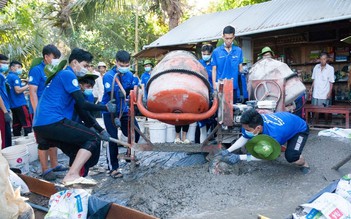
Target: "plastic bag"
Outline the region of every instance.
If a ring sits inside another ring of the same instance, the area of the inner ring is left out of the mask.
[[[351,203],[351,174],[346,174],[348,175],[343,176],[340,180],[337,186],[335,193],[341,196],[347,200]]]
[[[45,219],[85,219],[87,218],[89,193],[82,189],[74,189],[70,190],[66,190],[58,192],[51,196],[49,203],[49,212],[46,214]]]
[[[293,216],[295,218],[304,219],[302,218],[315,219],[346,219],[351,217],[351,204],[345,199],[339,195],[334,193],[325,192],[313,202],[301,205],[304,209],[304,211],[306,215],[298,217]]]

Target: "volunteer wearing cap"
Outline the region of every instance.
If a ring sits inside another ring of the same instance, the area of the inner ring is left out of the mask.
[[[118,126],[122,131],[125,136],[128,136],[128,114],[129,106],[127,100],[129,97],[130,90],[134,89],[134,79],[133,75],[130,71],[130,55],[127,51],[121,50],[116,53],[116,65],[104,75],[103,79],[104,89],[104,93],[102,103],[106,103],[111,100],[115,98],[117,107],[116,113],[103,112],[103,118],[106,129],[113,138],[117,139]],[[118,178],[123,177],[122,173],[118,170],[119,166],[118,159],[118,145],[110,141],[107,150],[107,159],[108,163],[109,175],[113,178]],[[139,138],[139,133],[135,132],[135,141],[138,142]],[[135,126],[139,126],[138,125],[135,119]]]
[[[271,48],[267,46],[263,48],[262,47],[261,53],[258,54],[258,60],[259,60],[263,58],[272,58],[274,57],[274,53],[271,49]]]
[[[61,53],[55,45],[49,44],[44,47],[42,51],[43,58],[34,59],[32,62],[32,66],[29,72],[29,92],[31,105],[33,109],[33,117],[35,117],[35,112],[40,98],[43,93],[45,88],[45,84],[47,77],[44,71],[45,65],[50,64],[56,66],[58,64]],[[46,150],[42,150],[38,149],[38,155],[42,170],[42,175],[43,179],[48,180],[55,180],[57,175],[53,172],[66,170],[68,169],[58,164],[57,157],[57,146],[53,146]],[[48,156],[49,154],[51,167],[49,170],[48,163]]]
[[[151,75],[151,71],[153,67],[153,62],[152,64],[151,60],[145,60],[144,63],[143,62],[145,72],[141,75],[141,82],[140,82],[142,90],[144,91],[143,101],[146,102],[147,95],[146,86],[149,80]]]
[[[235,93],[238,88],[238,80],[239,74],[242,70],[242,66],[243,58],[242,51],[239,47],[234,45],[233,42],[235,38],[235,28],[231,26],[226,26],[223,30],[223,35],[222,37],[224,41],[223,45],[220,46],[215,49],[212,54],[212,63],[213,67],[212,70],[212,81],[214,89],[216,89],[216,82],[222,79],[233,79],[233,102],[236,103],[237,101],[237,96]]]
[[[21,80],[19,76],[21,75],[23,70],[21,62],[16,61],[12,61],[10,64],[10,69],[5,82],[9,85],[9,93],[10,107],[12,112],[13,118],[12,128],[14,136],[21,136],[21,131],[23,127],[24,132],[24,136],[28,136],[28,133],[32,132],[32,123],[24,93],[28,89],[28,85],[22,86]]]
[[[2,150],[4,148],[12,145],[11,121],[12,119],[10,113],[10,104],[8,95],[6,87],[6,78],[4,74],[9,68],[9,61],[8,57],[2,54],[0,54],[0,110],[0,126],[2,143],[1,146]]]
[[[98,63],[98,67],[99,77],[95,80],[95,84],[93,88],[93,94],[96,99],[97,103],[101,103],[104,91],[103,81],[102,79],[104,75],[106,72],[106,64],[104,62],[100,62]]]
[[[288,144],[285,153],[285,157],[288,162],[296,164],[304,174],[308,173],[310,169],[307,163],[301,154],[307,140],[309,134],[309,130],[308,126],[304,120],[297,116],[288,112],[281,112],[269,114],[259,114],[255,109],[251,109],[244,112],[240,121],[242,125],[242,136],[230,147],[226,150],[222,150],[218,155],[221,155],[221,160],[232,164],[239,162],[239,155],[233,154],[231,152],[244,146],[248,141],[254,137],[263,134],[269,136],[279,143],[278,145]],[[263,145],[261,143],[255,142],[255,144],[250,143],[250,150],[253,156],[261,159],[265,159],[269,160],[274,159],[280,154],[280,147],[277,153],[277,148],[272,143]],[[258,146],[258,148],[254,147]]]
[[[70,157],[74,156],[74,160],[68,172],[63,179],[63,183],[67,186],[77,184],[83,184],[96,185],[95,181],[81,177],[81,170],[86,163],[94,165],[91,161],[92,155],[98,154],[100,150],[100,139],[108,141],[110,136],[105,130],[100,130],[96,120],[87,121],[86,126],[78,123],[71,120],[75,105],[80,116],[85,117],[87,110],[107,110],[115,113],[116,105],[109,102],[105,105],[96,105],[89,103],[85,100],[78,83],[77,77],[84,76],[88,72],[87,68],[93,57],[89,52],[75,47],[72,51],[69,57],[69,64],[65,70],[61,70],[48,77],[47,81],[47,85],[42,95],[38,105],[34,119],[34,128],[37,138],[38,148],[45,150],[55,143],[66,155]],[[98,135],[92,128],[96,129],[101,134]]]

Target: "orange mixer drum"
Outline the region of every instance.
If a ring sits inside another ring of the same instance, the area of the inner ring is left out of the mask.
[[[210,86],[208,80],[207,72],[200,62],[197,61],[196,57],[189,52],[180,50],[168,53],[155,67],[152,71],[150,79],[147,85],[147,106],[148,110],[154,113],[190,113],[199,114],[208,111],[209,107],[209,98]],[[183,125],[191,123],[195,121],[162,121],[171,124]]]

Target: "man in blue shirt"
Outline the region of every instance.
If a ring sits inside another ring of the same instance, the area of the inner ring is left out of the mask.
[[[12,127],[14,136],[21,136],[21,131],[23,127],[24,132],[24,136],[27,136],[32,130],[32,123],[24,93],[28,89],[28,85],[23,86],[20,78],[19,77],[22,73],[22,64],[17,61],[12,61],[10,64],[10,70],[5,82],[9,85],[9,90],[8,95],[9,93],[10,107],[12,112],[13,118],[13,122]]]
[[[117,100],[116,101],[117,109],[116,113],[111,115],[111,113],[105,112],[103,114],[103,118],[106,129],[112,137],[117,139],[117,128],[120,127],[124,135],[128,137],[128,112],[129,108],[127,99],[129,96],[129,92],[134,88],[133,79],[133,75],[130,71],[130,55],[127,51],[121,50],[116,53],[116,65],[103,76],[104,92],[102,100],[104,104],[113,99]],[[115,143],[109,142],[109,146],[107,149],[107,157],[108,161],[109,175],[113,178],[118,178],[123,177],[122,173],[118,170],[119,166],[118,161],[118,145]],[[140,135],[135,131],[135,141],[138,142]],[[134,119],[136,127],[138,125]]]
[[[89,103],[85,100],[78,83],[77,76],[81,77],[88,73],[87,67],[94,57],[89,52],[75,47],[69,57],[69,64],[66,69],[58,72],[47,83],[47,85],[41,97],[35,113],[34,122],[34,129],[37,138],[38,148],[42,150],[46,150],[53,145],[57,145],[70,159],[70,169],[63,179],[63,183],[67,186],[77,184],[82,184],[95,185],[96,181],[81,177],[86,173],[85,168],[89,168],[95,165],[98,161],[100,153],[100,139],[108,141],[110,137],[107,132],[99,127],[95,119],[91,119],[87,116],[87,110],[107,110],[114,113],[117,107],[109,101],[106,105],[97,105]],[[71,120],[75,106],[78,113],[81,118],[88,118],[84,125]]]
[[[45,88],[45,82],[47,78],[46,73],[45,75],[44,69],[47,64],[57,65],[60,57],[61,53],[56,46],[49,44],[44,47],[42,51],[43,61],[39,64],[31,68],[29,72],[29,81],[28,79],[29,86],[30,102],[32,106],[33,110],[33,117],[35,117],[35,112],[40,98]],[[42,150],[38,149],[38,155],[39,159],[42,169],[42,177],[47,180],[55,180],[56,176],[52,171],[61,170],[67,170],[62,165],[58,165],[57,156],[57,147],[52,146],[49,150]],[[51,169],[48,168],[48,154],[50,158]]]
[[[224,43],[213,51],[212,58],[212,66],[213,64],[212,73],[212,82],[214,89],[217,89],[216,84],[217,81],[223,79],[233,79],[233,100],[235,104],[237,101],[237,97],[235,93],[238,88],[238,78],[239,74],[242,70],[242,66],[241,64],[243,61],[242,51],[239,47],[234,45],[233,42],[235,38],[235,28],[231,26],[226,26],[223,30],[223,37]]]
[[[249,73],[249,68],[248,68],[246,59],[244,57],[244,60],[242,64],[242,72],[240,72],[239,77],[239,81],[238,79],[239,85],[239,89],[237,89],[237,94],[238,102],[243,103],[244,103],[249,100],[248,99],[247,81],[247,76]]]
[[[310,170],[309,166],[301,154],[309,134],[309,130],[308,126],[304,120],[297,116],[288,112],[281,112],[269,114],[259,114],[256,110],[253,109],[245,111],[242,116],[240,121],[242,125],[242,136],[230,147],[226,150],[221,151],[222,160],[235,165],[239,160],[239,155],[233,154],[231,152],[242,147],[252,138],[260,134],[264,134],[269,136],[276,140],[281,145],[287,143],[285,154],[285,157],[288,162],[296,164],[304,174],[308,173]]]
[[[0,54],[0,110],[0,127],[2,143],[1,147],[2,149],[11,145],[12,145],[11,130],[11,124],[10,124],[12,119],[10,115],[10,105],[6,87],[6,78],[4,74],[9,68],[9,64],[8,57],[2,54]]]
[[[144,68],[145,72],[141,75],[141,80],[140,85],[141,83],[141,88],[144,92],[143,100],[145,103],[147,99],[147,95],[146,86],[150,78],[152,69],[154,65],[153,64],[151,61],[152,60],[145,60],[143,64],[144,64]]]
[[[213,50],[214,50],[212,45],[210,44],[206,44],[202,46],[201,51],[202,59],[199,60],[199,61],[205,68],[208,74],[208,80],[210,84],[211,90],[212,92],[213,88],[212,74],[212,70],[213,66],[211,62],[211,58]]]

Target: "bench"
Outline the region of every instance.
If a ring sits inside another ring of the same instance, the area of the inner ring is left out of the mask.
[[[304,108],[306,116],[306,123],[309,124],[311,127],[316,126],[325,127],[329,127],[331,128],[336,126],[332,124],[314,124],[314,122],[313,121],[310,125],[309,123],[308,121],[309,119],[309,113],[316,113],[335,114],[341,114],[345,115],[345,128],[349,128],[349,118],[351,111],[351,106],[349,105],[333,105],[325,107],[323,106],[317,106],[309,104],[308,104],[304,106]]]

